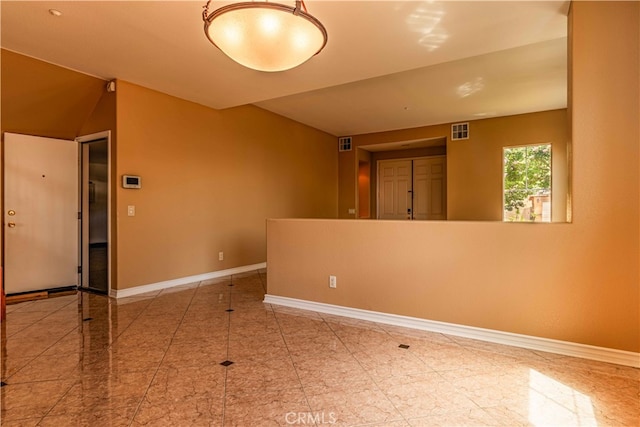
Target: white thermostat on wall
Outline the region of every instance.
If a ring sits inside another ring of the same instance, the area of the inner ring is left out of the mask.
[[[123,175],[122,178],[122,187],[125,188],[136,189],[140,189],[141,187],[141,178],[140,176],[128,175]]]

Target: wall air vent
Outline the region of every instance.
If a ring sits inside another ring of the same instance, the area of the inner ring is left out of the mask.
[[[465,123],[452,124],[452,134],[451,139],[454,140],[459,140],[468,139],[469,137],[469,122]]]
[[[351,151],[352,149],[352,138],[350,137],[340,137],[339,140],[339,150],[340,152],[347,151]]]

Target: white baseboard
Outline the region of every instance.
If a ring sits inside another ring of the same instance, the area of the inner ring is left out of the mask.
[[[640,367],[640,353],[626,351],[538,337],[462,325],[398,315],[352,308],[266,294],[264,299],[265,303],[279,305],[369,321],[445,334],[535,350],[634,367]]]
[[[165,289],[186,284],[188,284],[228,276],[230,275],[243,273],[253,271],[260,269],[266,268],[266,262],[262,263],[239,267],[196,275],[150,284],[133,287],[120,290],[111,289],[110,296],[116,298],[122,298]]]

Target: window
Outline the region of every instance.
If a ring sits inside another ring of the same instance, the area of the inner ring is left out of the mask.
[[[503,152],[504,177],[503,182],[503,221],[534,222],[551,222],[551,144],[541,144],[516,147],[504,147]]]

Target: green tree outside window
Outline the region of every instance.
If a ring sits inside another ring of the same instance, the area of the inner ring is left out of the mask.
[[[543,144],[503,148],[504,162],[504,211],[503,220],[508,221],[550,221],[551,193],[551,144]]]

